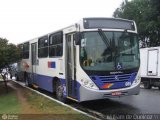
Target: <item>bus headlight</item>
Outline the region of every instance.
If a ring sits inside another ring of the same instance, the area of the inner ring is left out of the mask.
[[[98,87],[95,85],[96,84],[91,81],[84,79],[86,80],[82,79],[81,78],[82,85],[83,85],[88,88],[98,90]]]
[[[137,75],[132,85],[137,84],[135,83],[140,82],[141,79],[140,74],[137,74]]]

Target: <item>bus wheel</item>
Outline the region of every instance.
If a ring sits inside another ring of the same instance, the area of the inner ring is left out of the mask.
[[[149,81],[145,81],[144,84],[144,88],[147,89],[151,89],[152,86],[151,85]]]
[[[66,102],[66,99],[63,94],[63,87],[60,82],[61,81],[57,81],[56,84],[56,96],[58,100],[62,102]]]

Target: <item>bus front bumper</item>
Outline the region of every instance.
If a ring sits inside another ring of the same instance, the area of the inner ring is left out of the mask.
[[[132,95],[138,95],[140,91],[140,81],[135,84],[129,87],[125,88],[116,89],[112,90],[97,90],[89,89],[83,86],[80,87],[80,102],[85,101],[95,100],[100,99],[110,98],[114,98]]]

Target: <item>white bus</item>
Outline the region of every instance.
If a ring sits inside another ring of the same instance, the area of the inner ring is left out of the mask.
[[[27,85],[31,85],[37,88],[43,89],[50,92],[56,93],[57,98],[61,101],[65,101],[66,99],[70,99],[79,102],[99,99],[103,99],[113,97],[118,97],[131,95],[135,95],[139,94],[139,87],[140,83],[139,68],[140,64],[139,47],[137,36],[137,30],[135,22],[130,20],[111,18],[84,18],[75,24],[65,28],[39,37],[19,44],[22,50],[22,60],[18,64],[17,80],[23,79]]]

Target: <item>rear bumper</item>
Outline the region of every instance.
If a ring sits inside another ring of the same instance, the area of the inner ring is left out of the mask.
[[[114,98],[118,97],[118,98],[123,96],[134,95],[138,95],[140,91],[140,81],[135,84],[127,88],[116,89],[112,90],[94,90],[86,88],[83,86],[80,87],[80,102],[84,101],[95,100],[100,99],[111,98],[115,97]],[[118,91],[122,93],[122,94],[118,96],[112,96],[112,92],[116,92]]]

